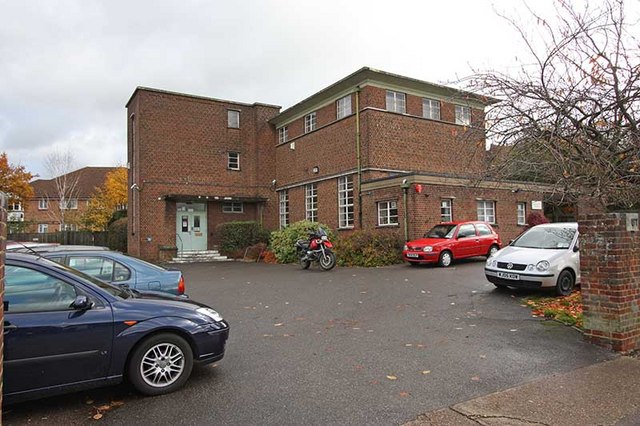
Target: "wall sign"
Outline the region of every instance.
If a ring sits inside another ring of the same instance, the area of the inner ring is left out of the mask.
[[[542,201],[531,201],[531,206],[532,210],[542,210]]]

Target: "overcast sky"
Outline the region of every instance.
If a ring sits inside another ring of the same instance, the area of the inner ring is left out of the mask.
[[[52,150],[72,149],[79,166],[109,166],[126,164],[126,102],[137,85],[238,101],[276,104],[286,108],[362,67],[367,66],[445,85],[470,74],[473,68],[503,70],[515,67],[523,50],[513,30],[496,14],[496,10],[533,25],[521,0],[378,1],[296,0],[232,1],[205,0],[153,1],[88,0],[66,1],[0,0],[0,151],[7,151],[11,163],[25,165],[29,171],[47,178],[42,159]],[[553,0],[530,1],[549,10]],[[639,0],[628,0],[628,6],[638,7]]]

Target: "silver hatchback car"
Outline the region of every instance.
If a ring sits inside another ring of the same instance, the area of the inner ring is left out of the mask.
[[[485,277],[497,287],[546,288],[555,288],[557,295],[567,295],[572,292],[575,284],[580,282],[580,262],[577,223],[554,223],[534,226],[522,234],[507,246],[486,260]]]

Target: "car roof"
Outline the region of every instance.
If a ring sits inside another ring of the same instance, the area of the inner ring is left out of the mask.
[[[479,221],[475,220],[477,221],[457,221],[445,222],[439,223],[433,226],[442,225],[451,225],[470,224],[486,224],[488,223],[483,221]]]
[[[568,228],[577,229],[578,227],[578,223],[576,222],[559,222],[555,223],[550,223],[540,224],[533,227],[535,228],[539,227],[554,228]]]
[[[13,242],[7,242],[7,251],[20,252],[32,252],[34,251],[40,253],[56,252],[79,251],[110,251],[108,247],[101,246],[79,245],[62,245],[58,243],[43,243],[25,242],[27,243]]]

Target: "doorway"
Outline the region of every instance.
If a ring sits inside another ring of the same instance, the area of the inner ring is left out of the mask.
[[[205,203],[196,203],[187,202],[183,203],[176,203],[176,224],[177,246],[179,251],[203,250],[207,250],[207,211]]]

